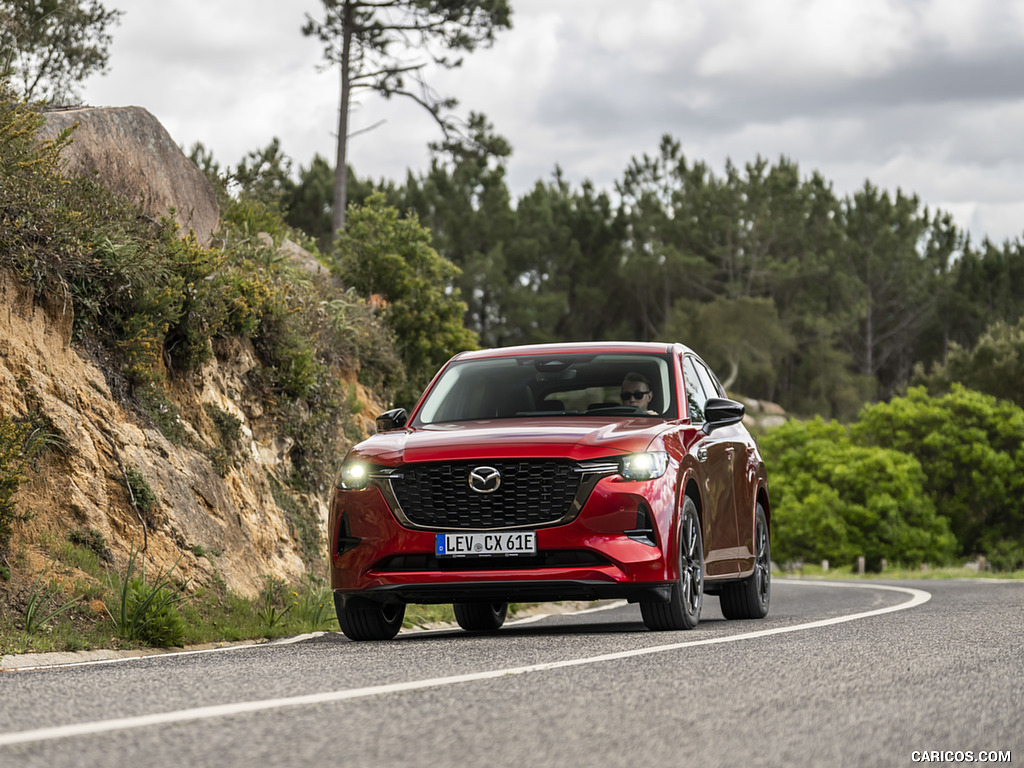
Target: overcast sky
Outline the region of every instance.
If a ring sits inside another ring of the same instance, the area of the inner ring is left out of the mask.
[[[727,157],[740,166],[760,156],[776,161],[781,154],[798,163],[805,178],[817,170],[844,196],[869,181],[882,189],[917,194],[929,208],[947,210],[977,241],[986,235],[998,243],[1024,234],[1024,0],[515,0],[512,30],[502,33],[493,47],[469,55],[463,68],[438,74],[430,80],[440,93],[460,99],[460,113],[483,112],[514,148],[507,170],[514,197],[551,175],[557,163],[576,186],[586,178],[610,192],[633,156],[655,153],[663,133],[678,139],[688,159],[706,161],[720,174]],[[201,141],[224,167],[277,138],[298,167],[319,153],[333,162],[339,74],[321,70],[321,45],[300,33],[306,12],[319,13],[321,0],[105,0],[105,6],[126,11],[114,30],[109,73],[86,82],[84,102],[98,106],[143,106],[155,115],[182,147]],[[427,144],[440,138],[432,118],[411,102],[362,95],[349,130],[384,124],[351,140],[349,161],[359,175],[403,181],[408,169],[422,173],[429,163]]]

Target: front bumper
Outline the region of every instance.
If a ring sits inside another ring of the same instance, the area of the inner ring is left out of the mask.
[[[425,604],[465,602],[545,602],[565,600],[583,600],[625,599],[632,603],[644,599],[669,602],[672,583],[610,583],[603,581],[571,580],[558,580],[546,575],[532,580],[494,581],[475,581],[432,583],[396,584],[364,590],[334,590],[343,597],[358,596],[380,602],[391,602]]]
[[[435,532],[404,527],[392,513],[380,489],[372,486],[356,491],[336,490],[332,497],[329,522],[331,587],[342,597],[357,595],[384,602],[439,603],[483,601],[504,602],[611,599],[666,599],[677,576],[674,553],[674,485],[668,476],[656,481],[628,482],[618,478],[604,478],[596,485],[579,514],[568,523],[536,529],[538,556],[435,558]],[[652,529],[647,537],[637,535],[638,510],[644,509]]]

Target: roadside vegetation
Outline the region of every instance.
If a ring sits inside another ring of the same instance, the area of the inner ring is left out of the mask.
[[[758,438],[768,467],[773,511],[773,556],[778,564],[830,562],[837,566],[850,565],[863,556],[867,570],[881,571],[883,560],[893,564],[942,566],[984,557],[987,567],[998,572],[1024,569],[1024,411],[1019,405],[955,385],[945,394],[933,397],[923,387],[911,388],[906,395],[866,406],[853,423],[846,425],[817,418],[809,421],[792,420]]]
[[[20,598],[0,607],[0,655],[30,652],[36,653],[98,649],[168,648],[251,640],[265,640],[314,632],[339,631],[331,592],[324,579],[311,572],[297,585],[268,576],[258,596],[249,598],[232,593],[221,580],[205,587],[189,583],[174,564],[160,569],[135,549],[122,573],[111,567],[109,549],[97,531],[73,530],[65,539],[47,537],[41,542],[48,564]],[[455,622],[451,606],[408,606],[405,627],[424,627]],[[215,564],[218,553],[203,553]]]
[[[820,564],[811,564],[803,563],[781,574],[787,578],[824,579],[851,580],[850,579],[899,581],[906,580],[940,580],[977,579],[997,581],[1007,580],[1024,581],[1024,570],[1001,572],[979,570],[977,563],[961,566],[946,566],[940,567],[922,566],[910,567],[895,565],[886,565],[882,571],[859,573],[855,566],[849,565],[825,568]]]

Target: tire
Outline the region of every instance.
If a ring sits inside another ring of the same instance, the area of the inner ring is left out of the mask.
[[[699,622],[703,603],[704,563],[701,529],[695,503],[688,495],[684,500],[680,517],[679,548],[679,577],[672,586],[670,600],[666,602],[644,599],[639,602],[644,623],[651,631],[693,630]]]
[[[755,556],[754,571],[751,575],[742,581],[723,585],[719,598],[722,612],[726,619],[761,619],[768,615],[771,592],[771,560],[769,526],[762,505],[758,503],[755,514],[754,539]]]
[[[389,640],[394,638],[401,628],[405,612],[405,604],[381,603],[358,597],[351,597],[344,599],[336,592],[334,598],[337,617],[341,628],[347,638],[357,641]]]
[[[461,628],[467,631],[480,632],[490,632],[497,631],[503,624],[507,615],[508,603],[455,603],[453,607],[456,620]]]

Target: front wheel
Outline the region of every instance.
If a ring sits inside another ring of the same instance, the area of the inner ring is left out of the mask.
[[[680,517],[679,550],[679,577],[672,587],[669,602],[653,600],[641,600],[640,606],[644,624],[652,631],[686,630],[695,628],[699,622],[703,603],[704,565],[702,538],[699,519],[695,504],[690,497],[685,496]]]
[[[508,603],[455,603],[453,607],[456,620],[460,627],[466,631],[491,632],[498,630],[506,620]]]
[[[337,617],[342,631],[349,639],[358,641],[381,640],[389,640],[394,638],[401,628],[405,611],[405,604],[387,604],[356,597],[343,598],[337,593],[333,593]]]
[[[771,561],[769,527],[762,505],[759,503],[756,507],[754,533],[754,549],[755,559],[753,573],[741,582],[723,585],[720,595],[720,604],[723,615],[728,619],[761,619],[768,615],[771,591]]]

